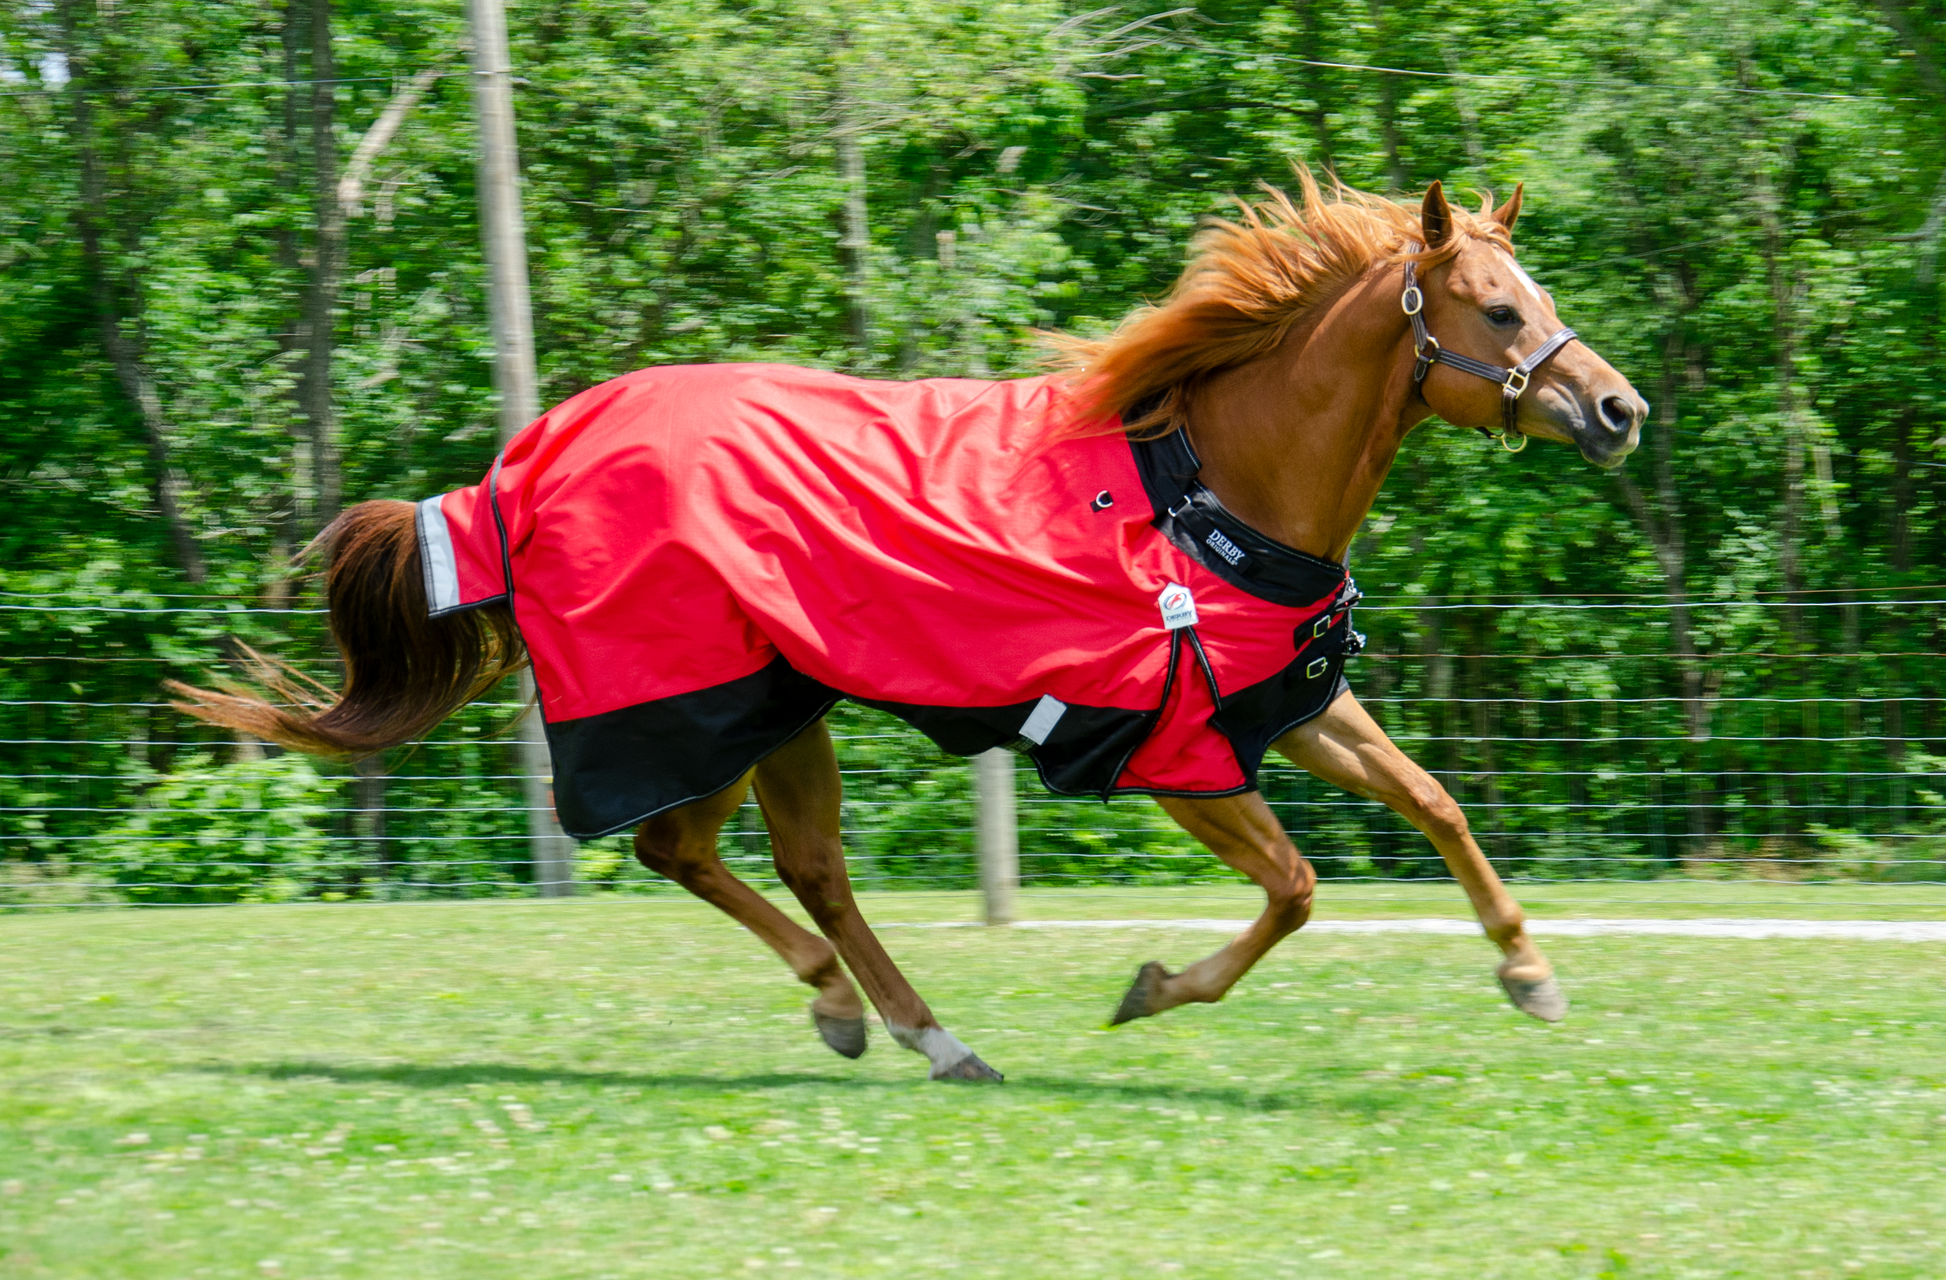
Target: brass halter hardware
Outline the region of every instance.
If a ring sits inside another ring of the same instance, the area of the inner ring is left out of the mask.
[[[1422,385],[1433,364],[1439,363],[1500,384],[1502,390],[1503,428],[1499,436],[1484,427],[1475,428],[1490,439],[1497,439],[1508,452],[1518,453],[1526,447],[1528,437],[1517,427],[1518,402],[1530,383],[1532,373],[1577,336],[1571,328],[1563,327],[1512,368],[1500,366],[1444,349],[1429,331],[1423,315],[1425,298],[1417,279],[1416,262],[1408,259],[1404,265],[1404,289],[1401,300],[1403,312],[1410,318],[1414,337],[1414,383]]]

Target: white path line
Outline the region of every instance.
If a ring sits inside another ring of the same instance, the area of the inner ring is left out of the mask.
[[[1946,921],[1809,920],[1771,919],[1699,918],[1666,920],[1638,919],[1599,919],[1527,920],[1527,929],[1531,934],[1570,936],[1645,935],[1741,939],[1840,939],[1897,942],[1946,942]],[[1482,931],[1476,922],[1452,918],[1395,918],[1387,919],[1314,921],[1305,927],[1305,933],[1478,935]],[[1236,934],[1251,922],[1241,919],[1190,918],[1186,919],[1056,920],[1017,921],[1012,927],[1030,929],[1168,929]],[[878,926],[882,928],[980,928],[979,921],[897,922]]]

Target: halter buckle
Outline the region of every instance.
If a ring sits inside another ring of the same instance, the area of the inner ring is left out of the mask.
[[[1528,387],[1530,377],[1529,373],[1518,368],[1508,369],[1506,380],[1503,385],[1503,389],[1506,396],[1511,399],[1518,399]]]
[[[1424,295],[1418,284],[1407,285],[1402,297],[1402,305],[1405,315],[1414,316],[1420,314],[1423,309],[1424,301]]]
[[[1415,384],[1422,384],[1439,355],[1441,348],[1436,338],[1426,332],[1423,336],[1423,343],[1416,334],[1414,349],[1416,360],[1413,376]]]

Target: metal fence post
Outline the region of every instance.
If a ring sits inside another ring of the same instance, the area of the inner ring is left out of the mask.
[[[1018,846],[1014,781],[1015,765],[1013,753],[997,747],[974,758],[974,768],[977,816],[976,821],[981,884],[984,897],[985,920],[988,925],[1008,925],[1015,920],[1015,896],[1019,881]]]

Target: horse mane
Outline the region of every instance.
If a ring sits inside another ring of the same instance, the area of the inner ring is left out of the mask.
[[[1423,240],[1419,209],[1333,182],[1327,194],[1305,165],[1296,169],[1303,203],[1264,183],[1260,200],[1233,197],[1241,215],[1235,220],[1207,218],[1193,240],[1188,265],[1163,301],[1131,312],[1111,333],[1097,338],[1044,332],[1051,365],[1069,381],[1068,406],[1053,429],[1058,437],[1123,432],[1151,438],[1169,434],[1184,425],[1188,395],[1200,381],[1267,354],[1374,265],[1413,259],[1432,266],[1457,256],[1466,236],[1512,247],[1508,230],[1489,218],[1490,196],[1477,215],[1453,208],[1453,233],[1436,249],[1408,254],[1407,245]]]

